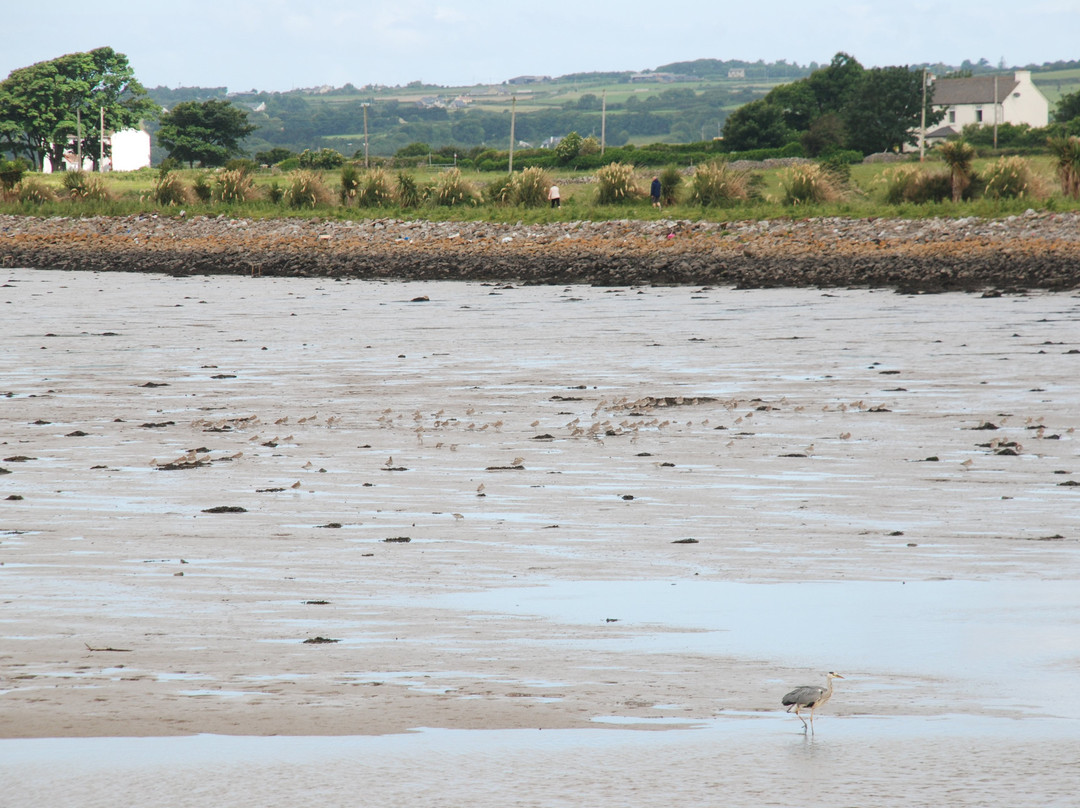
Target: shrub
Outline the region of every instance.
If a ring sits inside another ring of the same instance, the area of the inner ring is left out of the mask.
[[[167,172],[158,176],[151,192],[151,197],[155,203],[166,206],[183,205],[190,203],[191,194],[183,184],[178,174]]]
[[[432,192],[432,199],[435,204],[442,206],[474,205],[479,202],[480,196],[472,184],[463,178],[459,169],[453,168],[441,173],[438,177]]]
[[[582,140],[578,153],[579,156],[586,156],[600,153],[601,149],[601,145],[598,139],[593,135],[589,135]]]
[[[102,178],[98,175],[80,171],[66,171],[63,176],[62,183],[68,196],[73,200],[104,201],[109,199],[110,195]]]
[[[1027,161],[1022,158],[1014,156],[1000,158],[983,172],[982,179],[985,183],[984,196],[994,199],[1021,199],[1042,195],[1042,190]]]
[[[394,201],[394,192],[388,172],[382,168],[375,168],[366,173],[362,180],[357,197],[357,204],[361,207],[379,207],[392,205]]]
[[[192,183],[192,189],[198,201],[204,203],[210,202],[212,195],[212,189],[205,173],[198,173]]]
[[[748,174],[744,171],[733,169],[727,162],[712,162],[698,166],[691,180],[691,203],[703,206],[728,206],[748,198],[749,194]]]
[[[781,173],[781,184],[784,190],[784,203],[792,205],[807,204],[820,204],[835,201],[842,197],[835,178],[819,164],[803,164],[790,167]]]
[[[285,195],[285,189],[281,188],[277,180],[273,180],[268,184],[266,191],[267,199],[274,204],[280,204]]]
[[[555,154],[560,164],[567,164],[579,154],[583,141],[582,136],[575,131],[572,131],[561,139],[555,148]]]
[[[674,166],[667,166],[660,172],[659,177],[661,184],[661,202],[665,207],[677,204],[679,200],[682,183],[682,175],[678,168]]]
[[[310,170],[330,170],[339,168],[345,164],[345,157],[334,149],[322,148],[317,151],[305,150],[300,154],[298,159],[300,168]]]
[[[907,197],[910,186],[915,182],[916,175],[923,173],[911,165],[903,165],[884,169],[874,183],[884,187],[884,203],[892,205],[898,205],[906,201],[912,201]]]
[[[42,204],[55,200],[55,195],[49,186],[37,179],[31,178],[21,180],[19,184],[15,186],[14,191],[18,198],[19,202],[26,204]]]
[[[314,208],[330,204],[331,197],[318,173],[304,170],[297,170],[289,176],[289,185],[283,194],[291,208]]]
[[[343,166],[341,173],[339,193],[341,204],[347,206],[355,201],[359,192],[361,175],[358,166],[352,163],[348,163]]]
[[[638,187],[632,165],[614,162],[599,169],[596,173],[598,188],[597,203],[601,205],[619,204],[633,200],[642,195],[642,190]]]
[[[405,172],[398,172],[396,179],[396,195],[399,206],[406,209],[418,207],[422,201],[422,197],[420,191],[414,178]]]
[[[0,187],[9,191],[18,185],[27,169],[27,164],[20,158],[16,158],[12,160],[0,159]]]
[[[914,174],[912,181],[905,193],[904,200],[918,204],[924,204],[930,202],[940,202],[950,199],[952,194],[952,180],[949,174],[945,172],[925,172],[919,171]]]
[[[1080,137],[1056,137],[1048,140],[1048,145],[1054,158],[1057,175],[1061,184],[1062,193],[1067,197],[1073,199],[1080,199]]]
[[[230,160],[225,164],[224,169],[231,171],[239,171],[246,174],[255,173],[259,167],[254,161],[246,158],[235,158]]]
[[[216,174],[213,192],[213,198],[224,203],[243,203],[255,197],[255,191],[253,181],[247,172],[240,170],[226,170]]]

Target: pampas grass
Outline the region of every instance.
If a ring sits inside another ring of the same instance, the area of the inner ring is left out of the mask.
[[[602,205],[620,204],[633,201],[643,195],[637,184],[633,166],[617,162],[614,162],[597,170],[596,175],[598,187],[597,204]]]

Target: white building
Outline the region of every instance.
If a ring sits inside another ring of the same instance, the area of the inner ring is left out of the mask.
[[[944,110],[945,116],[940,128],[927,134],[927,139],[939,140],[959,134],[965,125],[974,124],[982,126],[1007,123],[1016,125],[1027,124],[1034,128],[1046,127],[1049,121],[1049,101],[1032,81],[1030,71],[1020,70],[1011,75],[985,75],[966,78],[936,80],[933,86],[933,106]]]
[[[111,157],[107,157],[103,169],[114,171],[134,171],[151,165],[151,142],[150,135],[141,129],[129,129],[116,132],[105,140],[111,145]],[[73,150],[65,153],[65,170],[79,170],[78,157]],[[43,161],[42,173],[51,173],[53,169],[50,159],[47,155]],[[93,170],[93,163],[89,156],[84,155],[82,169],[88,171]]]

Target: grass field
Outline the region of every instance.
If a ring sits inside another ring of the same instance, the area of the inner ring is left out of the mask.
[[[1021,213],[1029,208],[1056,210],[1080,210],[1080,202],[1063,197],[1049,157],[1034,157],[1026,160],[1043,193],[1028,198],[1005,200],[976,199],[972,201],[893,205],[885,203],[885,175],[891,166],[878,163],[853,165],[849,181],[842,187],[839,201],[821,205],[795,206],[783,204],[785,174],[783,169],[762,170],[760,198],[723,207],[677,204],[659,211],[651,207],[645,193],[654,170],[638,170],[636,179],[644,195],[623,205],[596,205],[597,186],[592,176],[578,172],[550,172],[550,177],[561,189],[563,204],[558,210],[485,204],[462,207],[440,207],[429,204],[408,211],[393,207],[365,208],[337,205],[340,171],[321,172],[322,181],[335,204],[298,210],[265,199],[271,184],[287,187],[290,175],[262,170],[253,175],[257,199],[243,203],[196,203],[184,205],[187,215],[220,215],[255,218],[293,216],[349,219],[381,217],[521,222],[665,218],[718,221],[816,216],[873,217],[985,216],[996,217]],[[150,197],[158,173],[150,168],[134,172],[103,175],[112,199],[98,202],[63,199],[63,175],[27,175],[34,181],[49,186],[59,199],[39,204],[19,203],[10,193],[0,204],[0,212],[50,216],[127,215],[152,212],[174,216],[180,209],[157,206]],[[467,171],[462,176],[478,190],[503,176]],[[412,169],[408,171],[420,187],[435,181],[440,169]],[[201,172],[213,184],[213,171],[178,171],[187,188]],[[931,157],[922,167],[927,172],[944,173],[944,164]],[[983,172],[991,161],[977,160],[974,168]],[[688,180],[682,181],[682,199],[688,199]]]

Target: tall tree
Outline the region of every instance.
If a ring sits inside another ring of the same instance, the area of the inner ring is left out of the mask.
[[[1072,93],[1063,95],[1057,103],[1054,114],[1054,118],[1055,122],[1063,123],[1071,121],[1080,117],[1080,90]]]
[[[796,133],[785,121],[784,112],[782,108],[763,99],[758,99],[734,110],[727,118],[723,128],[724,143],[728,150],[735,151],[782,147],[796,138]]]
[[[923,108],[922,69],[912,70],[906,67],[885,67],[866,70],[851,91],[843,114],[848,134],[848,146],[865,154],[902,149],[905,144],[916,144]],[[932,108],[932,90],[927,91],[926,123],[931,126],[941,120],[944,112]]]
[[[62,169],[64,153],[82,128],[84,151],[96,160],[99,153],[101,109],[104,109],[106,129],[118,130],[135,125],[142,119],[155,115],[157,107],[137,80],[125,56],[106,47],[89,52],[73,53],[13,71],[0,85],[0,127],[8,147],[14,152],[25,154],[39,169],[46,155],[54,168]]]
[[[186,162],[191,166],[197,161],[204,166],[222,165],[233,157],[245,154],[239,142],[257,129],[247,121],[247,112],[226,101],[213,99],[203,102],[182,102],[161,116],[161,126],[158,132],[158,141],[168,149],[170,157]]]

